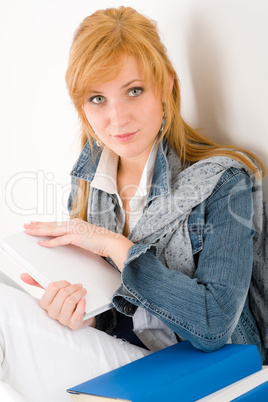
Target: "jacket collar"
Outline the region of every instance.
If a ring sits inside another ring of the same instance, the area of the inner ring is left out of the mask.
[[[154,169],[150,191],[148,198],[148,202],[159,196],[164,195],[169,193],[169,166],[167,158],[168,149],[168,145],[166,141],[162,140],[159,145],[155,161]]]
[[[74,165],[72,170],[70,173],[71,176],[91,182],[94,178],[97,168],[102,152],[101,148],[98,147],[94,141],[89,142],[87,141],[80,154],[78,159]]]

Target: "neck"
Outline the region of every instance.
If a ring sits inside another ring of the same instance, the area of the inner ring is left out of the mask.
[[[126,204],[126,200],[130,200],[135,194],[139,185],[145,165],[147,161],[148,155],[145,159],[143,154],[143,157],[138,157],[129,159],[119,157],[117,176],[117,184],[118,192],[123,202],[124,207],[125,211],[128,209],[128,205],[124,205],[124,199]]]
[[[134,177],[141,176],[145,165],[147,161],[148,158],[144,160],[138,158],[132,159],[127,159],[119,157],[118,168],[118,172],[129,175],[133,175]]]
[[[131,174],[136,177],[139,176],[141,177],[144,168],[148,159],[153,146],[153,144],[151,144],[151,146],[143,153],[135,157],[131,158],[127,158],[119,157],[118,170],[121,174],[125,175],[126,174]]]

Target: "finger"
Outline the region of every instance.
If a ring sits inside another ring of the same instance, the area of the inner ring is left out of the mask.
[[[29,223],[24,223],[24,227],[28,229],[36,229],[44,227],[48,228],[52,228],[62,226],[66,222],[42,222],[32,221]]]
[[[62,305],[58,320],[64,325],[68,325],[71,318],[73,314],[77,307],[78,302],[85,296],[87,292],[86,289],[82,288],[77,289],[77,284],[72,286],[64,289],[58,293],[58,294],[55,298],[53,303],[57,303],[61,304],[62,302]],[[72,291],[73,292],[66,297],[65,296],[65,295],[71,292]],[[60,298],[65,298],[64,297],[66,298],[62,301],[62,299]]]
[[[84,323],[83,318],[85,313],[86,301],[83,297],[77,304],[76,308],[69,321],[69,327],[72,329],[77,329],[81,328],[85,326]]]
[[[46,222],[42,221],[32,221],[28,224],[25,225],[29,226],[32,226],[39,227],[43,225],[48,225],[52,226],[57,225],[62,223],[64,222],[50,221]]]
[[[83,326],[85,327],[89,326],[95,328],[96,326],[96,317],[92,317],[88,319],[83,321]]]
[[[66,234],[68,235],[64,235],[56,237],[50,240],[41,240],[37,243],[40,245],[44,247],[50,248],[64,245],[73,244],[74,240],[74,235]]]
[[[81,284],[71,285],[61,288],[57,293],[53,299],[50,304],[45,307],[47,311],[50,318],[57,319],[61,324],[68,325],[69,320],[72,314],[76,307],[77,302],[84,296],[86,292],[80,290],[83,288]]]
[[[58,222],[60,221],[52,222],[46,222],[32,221],[29,223],[24,223],[24,227],[27,229],[36,229],[49,228],[51,229],[63,227],[66,228],[66,227],[71,228],[75,228],[77,225],[86,224],[88,223],[86,222],[81,219],[77,218],[73,218],[66,221]]]
[[[49,222],[47,223],[42,223],[24,224],[25,232],[27,234],[37,236],[60,236],[66,234],[68,231],[68,226],[66,222],[61,223],[55,222]]]
[[[88,231],[90,225],[86,222],[80,219],[75,218],[68,221],[60,222],[32,222],[29,224],[24,224],[25,233],[29,235],[40,236],[61,236],[69,233],[80,234],[86,234]]]
[[[27,284],[34,286],[39,287],[43,289],[44,289],[41,285],[28,274],[27,273],[23,273],[20,275],[20,279],[26,283]]]
[[[60,289],[65,287],[70,286],[70,283],[66,281],[62,280],[63,281],[57,281],[49,284],[49,285],[45,291],[40,301],[40,304],[43,309],[47,310]]]

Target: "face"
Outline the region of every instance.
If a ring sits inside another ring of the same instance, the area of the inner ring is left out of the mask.
[[[122,68],[118,75],[114,80],[103,83],[98,83],[92,88],[86,97],[84,105],[84,111],[88,121],[99,139],[108,147],[122,158],[135,158],[140,161],[147,160],[148,156],[162,124],[163,110],[161,95],[157,93],[152,83],[148,84],[145,90],[145,85],[142,68],[135,58],[130,56],[125,58]]]

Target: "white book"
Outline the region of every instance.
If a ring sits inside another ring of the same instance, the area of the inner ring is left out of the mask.
[[[72,245],[60,246],[53,248],[47,248],[39,245],[37,241],[49,239],[48,237],[35,236],[31,236],[21,232],[3,239],[1,245],[2,250],[14,260],[31,276],[42,286],[46,289],[50,283],[60,280],[65,280],[73,284],[81,283],[87,291],[86,298],[86,312],[84,320],[95,316],[100,313],[112,308],[112,299],[114,292],[121,286],[121,274],[106,261],[103,258],[88,251]]]
[[[263,369],[232,384],[228,386],[223,388],[218,391],[198,400],[197,402],[230,402],[252,390],[262,384],[268,381],[268,366],[263,366]],[[268,386],[267,388],[267,394],[268,392]],[[267,399],[268,401],[268,394]]]

